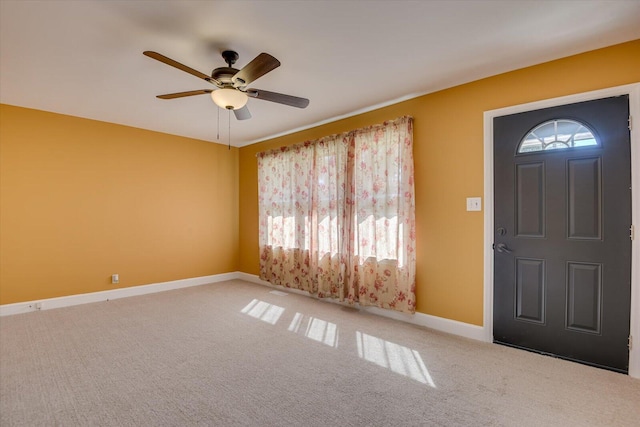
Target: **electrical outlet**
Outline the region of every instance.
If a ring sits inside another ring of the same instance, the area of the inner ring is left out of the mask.
[[[119,274],[112,274],[111,279],[111,283],[114,284],[118,284],[119,282]]]

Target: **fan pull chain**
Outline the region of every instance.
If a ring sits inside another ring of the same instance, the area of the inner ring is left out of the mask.
[[[220,142],[220,115],[219,113],[220,109],[218,108],[216,108],[217,112],[217,134],[216,141]]]
[[[231,113],[231,109],[228,109],[228,150],[230,150],[230,133]]]

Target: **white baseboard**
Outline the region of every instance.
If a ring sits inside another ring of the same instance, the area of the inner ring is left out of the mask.
[[[142,285],[97,292],[45,299],[9,304],[0,305],[0,317],[3,316],[24,313],[41,310],[54,309],[88,303],[104,301],[159,292],[184,288],[229,280],[238,279],[238,272],[220,274],[165,282],[153,284]]]
[[[443,332],[481,341],[485,341],[485,332],[483,327],[453,320],[448,319],[417,312],[412,315],[390,310],[382,309],[375,307],[362,307],[357,304],[354,306],[363,311],[421,326]],[[261,280],[258,276],[239,272],[237,278],[246,281],[279,289],[284,289],[288,292],[309,296],[309,292],[272,285],[271,283]],[[330,298],[321,300],[348,306],[348,304],[339,302]]]
[[[284,289],[261,280],[258,276],[241,272],[231,272],[222,274],[199,277],[145,285],[135,286],[91,293],[66,296],[11,304],[0,305],[0,316],[5,316],[41,310],[45,310],[116,299],[190,287],[230,280],[238,279],[278,289]],[[363,311],[382,316],[422,326],[443,332],[477,340],[484,340],[484,331],[483,327],[421,313],[416,313],[412,315],[399,312],[372,307],[360,307],[357,303],[355,307]],[[286,288],[288,292],[309,296],[309,292]],[[347,304],[331,299],[322,300],[347,306]]]

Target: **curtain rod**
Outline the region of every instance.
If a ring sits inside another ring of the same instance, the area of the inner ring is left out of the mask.
[[[329,135],[315,139],[283,146],[281,147],[262,151],[255,154],[256,157],[258,157],[269,154],[269,153],[282,151],[285,149],[291,149],[297,146],[307,146],[315,144],[322,140],[331,138],[333,139],[348,136],[352,134],[375,129],[381,127],[396,123],[400,123],[405,120],[413,120],[413,117],[409,115],[405,115],[379,123],[348,131]]]

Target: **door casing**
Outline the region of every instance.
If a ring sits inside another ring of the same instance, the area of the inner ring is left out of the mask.
[[[493,151],[493,118],[500,116],[603,98],[629,94],[630,114],[636,122],[631,128],[631,174],[632,190],[631,194],[632,222],[637,228],[635,238],[632,242],[631,305],[630,334],[635,340],[629,353],[629,376],[640,379],[640,146],[640,83],[631,84],[523,104],[484,112],[484,275],[484,312],[483,331],[484,341],[493,342],[493,297],[494,275],[493,239],[494,233],[494,193],[493,170],[494,166]]]

